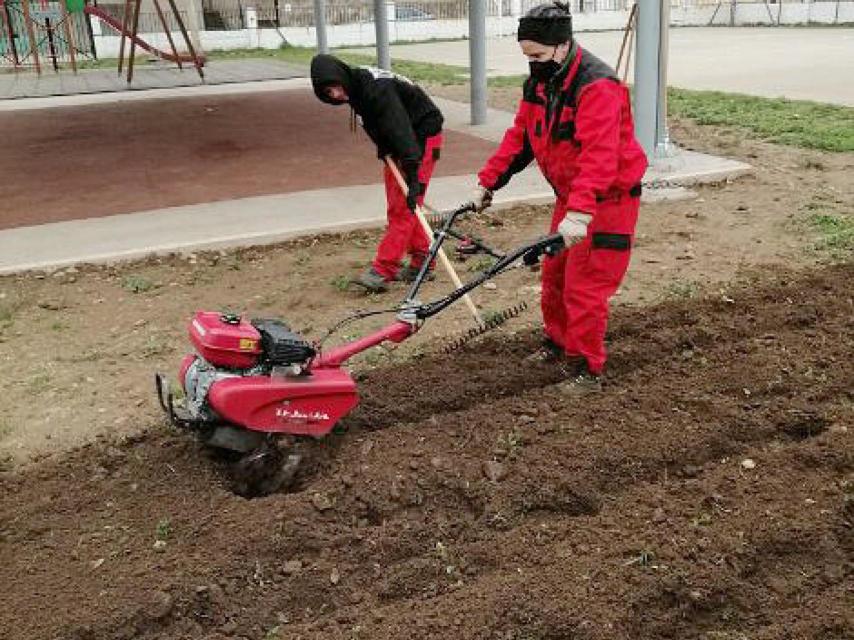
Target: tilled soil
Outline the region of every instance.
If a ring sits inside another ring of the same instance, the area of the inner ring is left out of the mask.
[[[310,459],[296,492],[247,501],[229,493],[219,460],[201,450],[189,437],[161,428],[115,442],[103,442],[0,476],[0,555],[4,587],[0,592],[0,638],[16,639],[204,638],[208,640],[297,638],[684,639],[854,638],[851,579],[854,562],[854,460],[852,399],[854,319],[850,264],[807,272],[765,271],[725,294],[614,311],[609,383],[601,396],[573,399],[560,394],[554,367],[522,365],[522,356],[537,344],[535,334],[509,335],[448,356],[431,355],[362,375],[362,406],[344,422],[345,432],[310,444]]]

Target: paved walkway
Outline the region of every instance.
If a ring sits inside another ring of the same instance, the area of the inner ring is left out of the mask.
[[[194,205],[11,229],[0,232],[0,274],[35,269],[51,269],[83,262],[106,262],[139,257],[151,254],[270,243],[297,236],[321,232],[381,226],[385,220],[384,192],[381,185],[357,185]],[[683,152],[650,170],[646,180],[663,179],[686,184],[698,181],[717,181],[740,175],[750,169],[744,164],[689,152]],[[468,124],[469,109],[467,104],[436,100],[446,117],[446,128],[496,143],[512,120],[512,114],[490,110],[488,125],[473,127]],[[549,202],[554,197],[535,167],[515,177],[496,197],[496,206],[524,202]],[[467,199],[475,182],[475,175],[458,175],[439,178],[431,182],[430,199],[432,204],[441,209],[451,208]]]
[[[205,82],[202,83],[194,67],[185,63],[183,71],[170,63],[136,66],[132,86],[128,87],[125,77],[119,77],[114,69],[96,69],[82,70],[76,75],[66,68],[59,73],[47,70],[40,76],[34,72],[0,73],[0,100],[67,95],[138,91],[184,87],[265,81],[304,77],[306,70],[275,60],[257,60],[211,61],[205,66]]]
[[[770,97],[785,97],[854,106],[854,29],[850,28],[688,27],[670,29],[669,84],[680,88],[716,90]],[[392,46],[392,57],[464,66],[468,65],[468,41],[454,41]],[[527,74],[527,63],[520,54],[515,38],[489,40],[487,47],[487,64],[491,75]],[[616,63],[623,32],[579,33],[579,42],[612,65]]]

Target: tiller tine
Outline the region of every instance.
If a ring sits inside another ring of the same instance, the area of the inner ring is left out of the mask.
[[[461,335],[447,343],[442,350],[446,354],[458,350],[469,342],[482,335],[499,327],[511,319],[520,316],[528,307],[528,303],[524,301],[516,305],[492,314],[482,323],[468,330]]]

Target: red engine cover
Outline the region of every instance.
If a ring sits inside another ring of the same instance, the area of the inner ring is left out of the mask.
[[[228,322],[223,315],[217,312],[197,312],[191,321],[189,327],[190,338],[198,353],[207,361],[215,366],[239,369],[249,368],[255,365],[261,352],[260,340],[261,336],[257,329],[245,320],[241,319],[237,322]]]
[[[358,399],[355,383],[346,371],[336,368],[314,370],[311,375],[298,377],[250,376],[231,378],[217,381],[211,387],[208,397],[209,404],[225,420],[255,431],[300,435],[321,436],[327,434],[340,419],[356,406]]]

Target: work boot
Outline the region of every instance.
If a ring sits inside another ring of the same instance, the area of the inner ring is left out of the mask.
[[[353,283],[363,287],[370,293],[383,293],[388,291],[389,287],[387,280],[372,267],[370,267],[356,279],[352,280]]]
[[[421,267],[408,264],[400,269],[397,275],[396,279],[400,281],[409,283],[414,282],[419,272]],[[426,275],[425,280],[429,281],[433,281],[435,278],[434,268],[430,267]]]
[[[537,350],[525,357],[524,362],[531,364],[541,364],[555,362],[559,362],[563,359],[564,355],[563,349],[547,336],[543,341],[541,346]]]
[[[580,371],[573,376],[558,385],[561,394],[568,397],[578,397],[601,392],[602,390],[602,383],[601,376],[590,372],[585,364]]]

